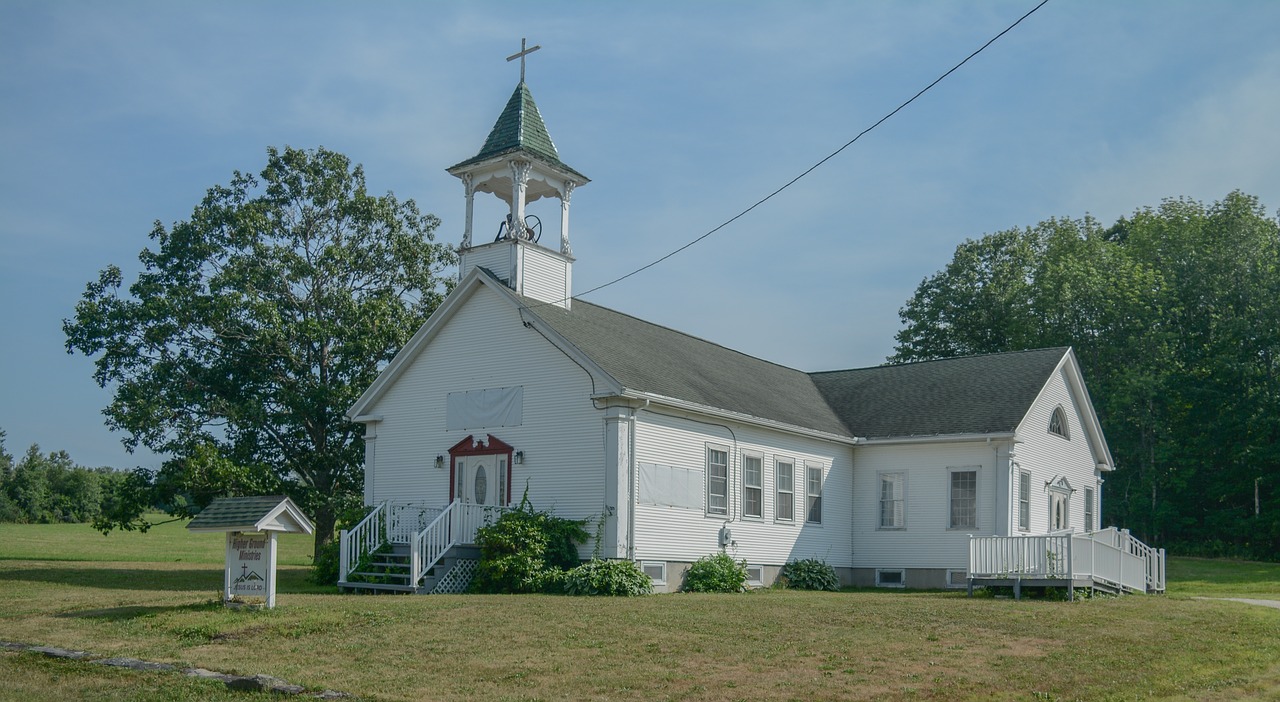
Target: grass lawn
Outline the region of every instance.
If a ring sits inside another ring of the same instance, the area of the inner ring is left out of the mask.
[[[134,549],[114,545],[104,553],[101,536],[89,530],[57,532],[62,539],[46,560],[26,552],[56,528],[0,526],[0,586],[7,596],[0,612],[0,639],[60,646],[247,674],[265,673],[314,688],[339,689],[372,699],[582,699],[1187,700],[1280,699],[1280,610],[1201,599],[1194,596],[1280,597],[1280,565],[1172,559],[1169,596],[1134,596],[1067,602],[968,599],[961,593],[866,591],[835,593],[763,591],[739,595],[667,595],[623,600],[542,596],[346,596],[306,584],[300,563],[282,567],[278,609],[256,613],[225,610],[216,601],[221,580],[221,544],[191,546],[181,530],[141,536]],[[48,699],[224,699],[221,689],[174,675],[130,673],[18,654],[0,653],[0,679],[19,682],[2,693],[31,702]],[[146,537],[171,537],[154,548]]]

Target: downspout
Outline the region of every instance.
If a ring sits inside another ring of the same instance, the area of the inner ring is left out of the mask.
[[[636,459],[635,447],[639,413],[649,408],[650,400],[645,398],[643,407],[638,408],[633,412],[632,427],[629,438],[630,442],[628,466],[628,497],[630,505],[628,511],[627,540],[627,554],[629,559],[634,561],[636,557],[635,550],[635,516],[637,508],[635,481]]]

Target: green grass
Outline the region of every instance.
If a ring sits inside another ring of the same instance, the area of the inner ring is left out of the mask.
[[[247,674],[265,673],[314,688],[338,689],[375,699],[794,699],[977,700],[1280,699],[1280,610],[1193,598],[1276,594],[1277,565],[1172,559],[1170,595],[1102,598],[1072,603],[965,598],[961,592],[833,592],[765,591],[736,595],[671,595],[617,599],[540,596],[343,596],[305,583],[301,566],[283,567],[277,609],[267,612],[231,611],[218,605],[220,549],[214,562],[0,560],[0,639],[39,643]],[[66,699],[68,689],[107,689],[97,699],[111,699],[135,675],[143,699],[205,699],[203,684],[173,675],[127,673],[15,654],[0,654],[0,679],[22,679],[21,700]],[[60,557],[77,554],[74,544],[62,544]],[[178,539],[173,551],[194,553]]]
[[[161,524],[150,529],[147,533],[115,531],[104,536],[87,524],[47,524],[27,525],[0,523],[0,560],[85,561],[128,561],[144,563],[222,563],[224,559],[224,535],[220,533],[190,533],[185,528],[187,520]],[[310,565],[314,537],[305,535],[280,535],[278,563],[282,565]],[[169,519],[164,515],[148,515],[154,522]]]

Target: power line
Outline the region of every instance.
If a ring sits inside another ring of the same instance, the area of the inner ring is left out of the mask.
[[[691,247],[721,230],[779,194],[848,148],[865,135],[873,130],[905,108],[960,68],[1045,5],[1050,0],[1042,0],[1037,5],[911,97],[831,153],[812,165],[780,187],[714,228],[655,260],[620,277],[565,299],[575,299],[618,283],[659,264]]]

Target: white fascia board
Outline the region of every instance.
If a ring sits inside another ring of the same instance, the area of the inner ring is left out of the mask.
[[[756,426],[768,428],[788,433],[825,440],[847,445],[856,445],[864,441],[857,437],[833,434],[771,419],[763,418],[661,395],[625,389],[618,393],[612,394],[596,394],[592,399],[603,399],[613,396],[647,401],[654,404]]]
[[[524,305],[510,289],[503,289],[514,305],[518,307],[521,318],[526,325],[533,327],[550,343],[581,367],[592,378],[596,393],[593,397],[600,396],[612,396],[620,394],[623,389],[622,384],[601,367],[578,347],[557,332],[552,327],[539,317],[533,309]]]
[[[375,380],[345,414],[348,419],[354,421],[356,417],[363,416],[367,411],[408,367],[412,361],[426,345],[474,293],[476,286],[489,283],[489,279],[477,267],[467,275],[397,354]]]
[[[365,424],[381,422],[385,418],[381,415],[357,415],[355,416],[349,416],[350,421],[357,423],[363,423]]]
[[[314,526],[308,517],[290,500],[286,499],[261,519],[258,523],[260,529],[275,531],[283,531],[289,533],[296,533],[313,534]],[[286,521],[282,521],[280,517],[284,517]],[[296,529],[291,527],[296,525]]]
[[[859,439],[859,445],[887,445],[933,443],[951,443],[1014,440],[1016,432],[996,432],[989,433],[942,434],[934,435],[903,436]]]

